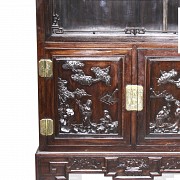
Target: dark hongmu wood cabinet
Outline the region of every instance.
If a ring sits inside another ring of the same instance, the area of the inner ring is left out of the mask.
[[[177,9],[180,4],[180,0],[138,0],[132,1],[126,0],[37,0],[38,73],[39,95],[39,146],[36,156],[36,180],[58,180],[69,179],[69,173],[102,173],[106,176],[112,176],[112,180],[127,179],[152,179],[156,176],[160,176],[164,172],[180,172],[180,95],[180,56],[177,49]]]

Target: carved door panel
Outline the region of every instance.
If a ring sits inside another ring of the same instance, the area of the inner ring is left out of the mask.
[[[145,146],[147,151],[150,150],[160,150],[160,149],[164,151],[169,150],[173,151],[174,150],[173,146],[176,146],[176,150],[178,150],[177,144],[179,144],[180,140],[180,121],[180,57],[177,53],[177,49],[160,49],[152,50],[138,50],[138,83],[144,87],[144,109],[138,112],[137,120],[138,126],[138,145]],[[160,148],[161,145],[164,148]]]
[[[47,58],[53,60],[53,78],[46,78],[46,117],[52,119],[54,122],[54,132],[52,136],[45,137],[41,135],[40,138],[45,140],[41,147],[41,148],[55,151],[71,151],[73,146],[73,151],[80,150],[91,150],[95,151],[98,149],[102,151],[114,151],[127,149],[130,143],[130,113],[125,113],[125,87],[127,84],[131,84],[131,62],[131,49],[125,50],[118,49],[114,50],[100,50],[101,55],[96,56],[97,50],[92,50],[87,52],[87,50],[72,50],[73,55],[64,50],[47,51]],[[127,72],[130,76],[126,76]]]

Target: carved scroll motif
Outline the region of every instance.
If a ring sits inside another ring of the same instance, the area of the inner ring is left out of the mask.
[[[135,34],[133,35],[140,34],[145,34],[146,30],[144,27],[126,27],[124,31],[125,31],[125,34]]]
[[[150,123],[150,132],[153,133],[179,133],[180,129],[179,130],[180,112],[180,101],[173,96],[173,95],[169,93],[165,90],[161,92],[155,92],[152,87],[151,90],[151,98],[159,98],[163,100],[164,100],[165,104],[164,105],[159,111],[156,115],[153,123]],[[173,79],[177,76],[177,70],[176,72],[173,68],[171,71],[167,72],[165,71],[161,72],[161,75],[159,79],[158,77],[158,84],[160,85],[169,83],[174,84],[179,88],[180,88],[179,84],[180,82],[179,80],[177,81]]]
[[[66,61],[66,63],[62,65],[63,69],[67,70],[70,69],[74,74],[71,75],[71,78],[75,81],[81,84],[81,85],[90,86],[95,83],[100,82],[100,81],[105,83],[108,87],[110,84],[110,82],[111,78],[109,74],[110,68],[110,66],[109,66],[105,68],[96,67],[92,67],[91,70],[95,75],[95,78],[91,76],[85,74],[85,73],[81,68],[85,67],[84,66],[84,63],[82,63],[79,61]]]
[[[60,78],[59,77],[58,84],[58,91],[59,89],[58,98],[59,96],[58,108],[60,120],[59,119],[60,125],[60,132],[63,133],[87,134],[112,134],[117,133],[118,121],[113,121],[110,114],[108,110],[106,110],[105,108],[103,117],[99,119],[99,123],[91,123],[93,122],[92,115],[92,110],[91,105],[92,107],[92,102],[89,98],[84,104],[80,99],[83,97],[90,97],[91,95],[87,93],[84,89],[78,89],[78,88],[73,92],[68,90],[67,85],[67,81]],[[71,99],[77,104],[79,111],[81,115],[81,119],[82,123],[80,124],[73,123],[75,120],[75,112],[73,106],[72,108],[67,100]]]
[[[60,18],[58,14],[53,14],[52,20],[53,18],[53,20],[51,28],[52,30],[52,34],[63,34],[63,28],[59,26],[59,24]]]

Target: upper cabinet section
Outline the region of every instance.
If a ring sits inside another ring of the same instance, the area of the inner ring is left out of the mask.
[[[77,36],[86,34],[91,35],[117,35],[132,34],[132,35],[156,33],[168,33],[174,34],[177,32],[178,16],[178,6],[180,6],[180,0],[45,0],[45,9],[46,11],[45,16],[46,38],[51,37]]]

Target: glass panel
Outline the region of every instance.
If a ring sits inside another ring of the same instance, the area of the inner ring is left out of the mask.
[[[180,7],[180,0],[169,0],[168,5],[168,30],[173,30],[177,32],[178,26],[178,7]]]
[[[55,13],[60,15],[60,26],[66,31],[97,31],[108,31],[119,30],[117,31],[123,30],[127,27],[144,27],[148,30],[162,30],[163,12],[163,0],[104,0],[55,0]],[[174,21],[171,23],[175,23]],[[174,15],[171,19],[175,16]]]

